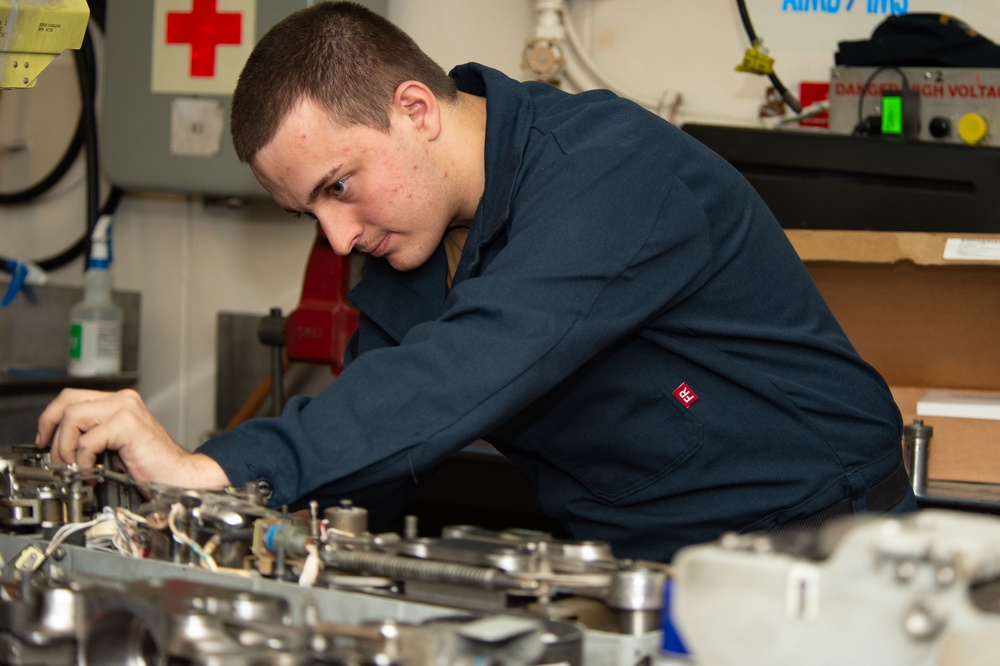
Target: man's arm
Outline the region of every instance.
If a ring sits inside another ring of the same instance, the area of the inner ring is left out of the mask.
[[[84,468],[94,467],[99,454],[106,450],[117,452],[129,473],[138,481],[150,481],[191,488],[221,488],[229,485],[229,480],[216,462],[203,454],[187,452],[171,439],[162,426],[152,415],[137,392],[128,389],[113,393],[76,389],[65,389],[40,415],[35,443],[40,449],[51,445],[50,455],[53,462],[75,463]]]

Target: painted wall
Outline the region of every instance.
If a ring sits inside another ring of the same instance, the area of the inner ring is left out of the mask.
[[[289,311],[297,303],[303,266],[313,239],[311,223],[294,220],[265,201],[237,210],[206,206],[201,198],[176,194],[128,193],[119,208],[115,228],[117,287],[143,293],[139,389],[173,438],[192,448],[202,441],[213,427],[215,383],[215,324],[218,311],[264,313],[274,305]],[[753,125],[765,97],[766,79],[733,71],[748,44],[734,0],[569,0],[574,27],[595,65],[626,92],[651,99],[680,99],[674,120]],[[908,11],[944,11],[963,19],[989,38],[1000,39],[1000,4],[992,0],[748,0],[749,13],[785,84],[795,92],[801,80],[826,81],[838,40],[865,39],[893,4]],[[524,41],[534,34],[534,6],[531,0],[389,0],[389,15],[446,68],[471,59],[494,66],[517,78],[524,78],[520,65]],[[33,182],[56,161],[71,134],[79,108],[72,59],[64,55],[57,59],[32,91],[0,91],[0,191],[11,192]],[[0,255],[34,259],[49,258],[83,233],[84,171],[80,164],[43,200],[21,207],[0,207]],[[80,285],[80,262],[49,276],[53,284]],[[582,59],[569,55],[575,68]]]

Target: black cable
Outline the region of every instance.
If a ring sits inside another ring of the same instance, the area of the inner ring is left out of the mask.
[[[34,199],[45,193],[57,184],[66,174],[75,162],[83,146],[84,137],[83,114],[82,110],[73,139],[56,167],[46,176],[35,184],[22,190],[9,193],[0,193],[0,205],[13,205],[25,203]]]
[[[102,209],[100,202],[100,172],[98,148],[98,134],[96,112],[96,64],[92,39],[87,31],[81,46],[75,53],[82,108],[77,134],[82,136],[81,142],[86,149],[87,198],[85,231],[70,247],[50,257],[31,261],[47,272],[64,267],[82,255],[89,256],[90,238],[99,216],[103,214],[113,214],[124,194],[120,188],[113,186]],[[10,273],[13,260],[0,256],[0,271]],[[74,153],[71,163],[77,158]]]
[[[96,111],[95,80],[92,74],[96,69],[93,42],[87,29],[81,48],[75,52],[79,75],[79,84],[82,100],[84,133],[85,135],[87,187],[86,229],[88,239],[96,225],[100,206],[100,169],[98,151],[98,133]],[[84,247],[84,253],[89,260],[90,246],[88,242]]]
[[[798,100],[784,85],[773,71],[767,75],[775,89],[792,109],[795,113],[799,113],[803,110],[801,104]],[[753,47],[760,46],[760,41],[753,27],[745,4],[745,0],[737,0],[737,4],[743,26]]]
[[[44,177],[36,183],[18,191],[7,193],[0,192],[0,205],[15,205],[28,202],[46,193],[60,181],[74,164],[84,144],[85,138],[85,100],[92,98],[96,95],[95,85],[96,79],[96,65],[93,55],[92,43],[89,47],[90,57],[83,61],[87,69],[85,74],[87,83],[82,80],[78,71],[78,80],[81,86],[86,84],[89,88],[86,94],[81,94],[81,109],[75,133],[69,145],[57,165]],[[81,59],[77,57],[77,67],[81,67]],[[89,36],[85,34],[84,42],[89,41]]]
[[[106,5],[106,0],[87,0],[90,11],[90,20],[94,22],[98,27],[102,34],[105,32],[105,26],[107,10]]]

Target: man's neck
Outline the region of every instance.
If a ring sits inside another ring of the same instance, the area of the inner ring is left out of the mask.
[[[450,168],[454,176],[460,179],[459,185],[456,189],[459,197],[458,208],[459,214],[455,222],[467,224],[473,219],[485,189],[485,160],[486,102],[484,98],[460,92],[458,100],[454,103],[443,107],[450,129]]]

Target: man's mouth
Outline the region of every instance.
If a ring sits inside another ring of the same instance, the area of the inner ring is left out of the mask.
[[[388,242],[392,235],[391,233],[388,233],[367,253],[374,257],[381,257],[386,251],[388,247]]]

